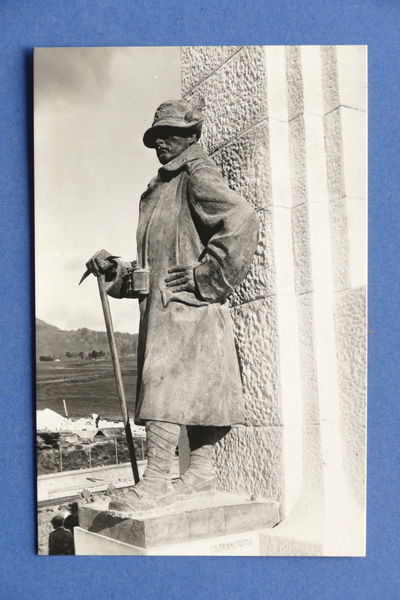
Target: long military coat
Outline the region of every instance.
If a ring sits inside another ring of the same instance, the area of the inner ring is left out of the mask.
[[[248,272],[258,242],[258,219],[251,206],[228,187],[214,164],[198,144],[194,144],[177,157],[160,168],[157,177],[152,180],[141,198],[137,239],[137,260],[139,265],[150,269],[150,293],[140,300],[140,322],[138,346],[137,392],[135,418],[137,424],[149,420],[167,421],[181,424],[222,426],[240,423],[243,418],[244,400],[230,313],[226,300]],[[174,293],[164,284],[168,269],[177,265],[193,265],[197,293],[187,291]],[[119,297],[124,297],[123,277],[126,271],[123,263],[119,261],[116,279],[109,287],[108,294]]]

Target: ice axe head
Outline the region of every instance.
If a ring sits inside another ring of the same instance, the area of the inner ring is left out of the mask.
[[[89,269],[87,269],[81,278],[78,285],[79,285],[93,272]],[[110,256],[106,259],[110,262],[120,257],[118,256]]]

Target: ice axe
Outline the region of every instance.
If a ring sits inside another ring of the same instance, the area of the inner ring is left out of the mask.
[[[139,475],[132,433],[130,424],[129,415],[122,376],[118,353],[113,326],[109,302],[106,290],[105,278],[105,274],[99,274],[97,277],[99,291],[106,327],[109,346],[112,359],[114,373],[123,419],[129,455],[135,484],[139,482]],[[79,284],[90,274],[90,270],[86,271]]]

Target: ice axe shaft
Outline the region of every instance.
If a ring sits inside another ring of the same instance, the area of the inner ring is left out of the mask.
[[[119,358],[115,338],[109,302],[106,290],[105,281],[105,276],[102,274],[97,277],[98,285],[105,322],[112,361],[117,389],[121,407],[126,437],[132,470],[135,484],[139,482],[139,475],[133,440],[128,411]]]

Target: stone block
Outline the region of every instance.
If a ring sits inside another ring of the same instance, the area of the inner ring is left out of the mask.
[[[304,112],[303,91],[303,85],[301,59],[300,46],[286,46],[286,61],[287,83],[288,107],[288,118],[291,120]]]
[[[344,170],[343,155],[342,132],[340,110],[339,107],[324,116],[325,147],[327,168],[327,178],[329,197],[332,202],[341,198],[345,195]]]
[[[212,155],[213,160],[217,164],[230,187],[241,195],[257,210],[270,207],[271,203],[270,170],[269,135],[268,122],[265,120],[228,143]]]
[[[367,201],[363,198],[359,198],[345,197],[348,233],[348,246],[349,254],[348,261],[349,277],[351,288],[365,286],[367,282]]]
[[[276,305],[276,299],[273,295],[263,299],[236,306],[231,309],[245,398],[245,424],[260,426],[280,424],[278,361],[278,343]]]
[[[76,527],[75,532],[75,546],[77,555],[84,555],[117,556],[121,555],[136,556],[260,556],[260,534],[265,533],[268,529],[257,530],[203,539],[192,540],[188,542],[145,548],[123,543],[111,538]]]
[[[229,493],[218,492],[214,494],[200,494],[169,506],[135,514],[123,513],[107,510],[109,499],[82,506],[79,512],[80,527],[87,530],[122,542],[143,548],[148,548],[231,534],[275,526],[279,521],[279,503],[265,498],[254,501]]]
[[[321,68],[321,51],[319,46],[314,46],[309,45],[300,47],[301,56],[303,85],[304,105],[304,115],[317,116],[321,117],[325,112],[324,107],[322,81]]]
[[[286,46],[264,46],[267,76],[268,108],[269,118],[281,121],[288,121],[288,97],[287,92],[286,55]]]
[[[339,380],[340,416],[341,435],[343,447],[343,464],[347,482],[360,506],[364,507],[365,497],[365,468],[366,446],[366,357],[366,308],[365,287],[344,291],[338,296],[336,305],[335,316],[337,339],[337,357]]]
[[[146,550],[145,549],[121,542],[113,538],[89,531],[78,526],[74,528],[74,536],[75,554],[78,556],[131,556],[146,555]]]
[[[291,180],[290,152],[289,147],[289,126],[287,122],[269,119],[270,148],[271,166],[271,181],[272,201],[274,206],[292,207],[293,203]]]
[[[326,113],[330,112],[338,107],[340,103],[338,84],[337,59],[336,50],[337,52],[337,46],[320,46],[321,58],[322,82],[322,87],[324,103],[324,112]]]
[[[330,290],[329,292],[314,292],[312,297],[313,303],[314,349],[316,366],[318,389],[318,404],[320,420],[322,424],[327,423],[333,424],[337,427],[339,420],[339,394],[338,387],[337,354],[334,320],[334,296]]]
[[[274,293],[275,289],[275,268],[274,264],[272,232],[272,213],[268,210],[263,210],[257,212],[260,222],[260,240],[249,272],[243,283],[237,287],[234,293],[230,296],[229,300],[230,306],[235,306],[263,298]]]
[[[345,198],[340,198],[330,203],[330,220],[331,240],[333,277],[334,290],[339,291],[349,287],[349,246],[348,229],[346,207],[346,203]]]
[[[218,69],[237,52],[241,49],[241,46],[183,46],[181,49],[181,76],[182,94],[186,94],[199,84],[212,73]]]
[[[215,463],[219,488],[249,497],[265,496],[280,501],[283,492],[282,461],[282,427],[257,427],[235,426],[217,445],[215,451]]]
[[[364,111],[366,110],[366,96],[367,86],[366,79],[367,75],[366,66],[366,46],[344,46],[321,46],[322,82],[324,97],[324,103],[325,113],[329,112],[335,109],[339,106],[344,106]]]
[[[279,338],[279,363],[280,383],[281,405],[281,419],[284,427],[288,427],[302,429],[304,414],[303,405],[303,400],[301,392],[301,382],[299,352],[299,331],[298,316],[297,297],[293,295],[277,294],[277,301],[278,324]],[[293,435],[288,428],[289,436]]]
[[[350,339],[359,338],[365,338],[366,332],[366,293],[364,287],[346,290],[336,296],[335,318],[336,336],[345,336]]]
[[[342,140],[344,159],[343,163],[344,167],[343,170],[345,194],[351,197],[366,198],[367,192],[367,182],[366,155],[367,151],[366,128],[366,113],[358,110],[345,107],[340,107],[342,131]]]
[[[295,205],[301,204],[307,200],[306,177],[306,165],[305,142],[305,128],[303,115],[300,115],[289,122],[289,142],[290,164],[290,176],[292,192],[292,204]]]
[[[322,542],[318,542],[306,541],[300,538],[281,535],[277,535],[273,532],[265,532],[260,534],[260,556],[323,556],[324,552]]]
[[[308,207],[305,203],[292,208],[292,223],[293,245],[295,280],[295,288],[297,294],[303,294],[312,291],[312,275],[311,268],[310,245],[309,224]]]
[[[233,139],[252,126],[258,123],[267,117],[265,65],[263,48],[259,46],[245,46],[238,52],[218,70],[192,91],[184,95],[190,103],[197,103],[201,97],[205,97],[205,121],[201,140],[204,147],[209,154]]]
[[[317,202],[323,204],[329,204],[329,199],[327,177],[327,167],[325,151],[324,126],[323,118],[318,115],[306,114],[304,117],[305,137],[306,177],[307,198],[309,202]]]
[[[300,368],[304,409],[304,418],[306,423],[318,423],[320,417],[319,413],[318,392],[314,337],[313,308],[313,294],[309,293],[298,296],[298,316],[299,332]]]
[[[332,208],[329,204],[316,202],[308,202],[308,209],[309,228],[310,246],[310,252],[312,267],[312,291],[319,292],[331,293],[333,288],[332,257],[331,230],[330,216]]]
[[[276,269],[276,292],[280,295],[294,295],[295,291],[294,263],[292,229],[292,210],[286,207],[274,206],[273,211],[273,239],[274,257]]]
[[[340,105],[366,111],[367,107],[367,46],[363,45],[338,45],[336,48],[337,61],[338,81]]]

